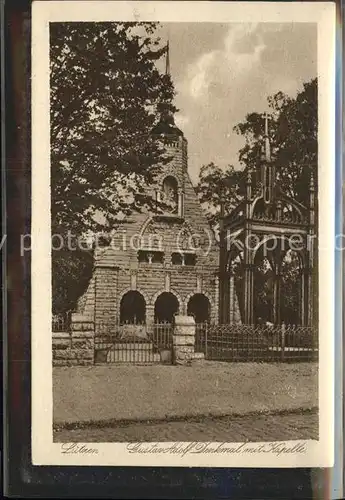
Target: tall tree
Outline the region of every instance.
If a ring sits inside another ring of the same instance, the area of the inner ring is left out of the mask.
[[[268,98],[268,104],[271,111],[270,116],[269,131],[273,160],[276,165],[277,176],[281,189],[287,194],[295,198],[300,202],[308,206],[308,188],[311,171],[313,169],[315,181],[317,181],[317,135],[318,131],[317,96],[317,78],[303,84],[303,88],[294,99],[280,92]],[[234,130],[245,138],[245,145],[239,152],[239,160],[244,168],[251,168],[256,174],[256,181],[260,178],[259,168],[263,140],[263,119],[261,114],[254,112],[247,115],[245,121],[235,126]]]
[[[270,116],[269,133],[272,152],[272,159],[275,163],[279,185],[283,191],[308,206],[308,185],[312,169],[317,184],[317,135],[318,129],[317,106],[317,80],[314,79],[304,84],[302,89],[294,99],[280,92],[268,98],[268,104],[271,111]],[[262,114],[255,112],[246,115],[246,120],[234,126],[234,131],[244,137],[245,145],[239,150],[239,160],[243,170],[236,170],[231,166],[224,170],[212,163],[201,168],[196,190],[213,226],[217,226],[219,215],[221,193],[223,193],[225,204],[225,212],[229,213],[238,203],[244,195],[244,180],[246,171],[249,167],[254,173],[254,184],[260,181],[260,166],[263,143],[264,124]]]
[[[233,166],[228,166],[226,170],[223,170],[212,162],[202,167],[199,174],[199,180],[196,189],[197,194],[208,219],[212,227],[217,234],[218,230],[220,205],[223,199],[225,209],[225,213],[231,212],[236,206],[242,198],[244,194],[244,180],[243,171],[235,170]]]
[[[158,70],[156,62],[165,52],[156,33],[157,24],[153,23],[83,23],[50,23],[50,30],[51,178],[51,201],[52,233],[65,237],[69,230],[77,237],[89,231],[110,230],[119,219],[133,210],[139,210],[145,205],[150,205],[152,201],[145,187],[152,179],[159,165],[167,160],[164,150],[154,139],[150,133],[163,106],[173,108],[174,89],[169,76],[163,74]],[[76,267],[85,271],[84,253],[67,251],[57,257],[57,250],[53,255],[53,288],[55,296],[62,298],[68,295],[68,274],[77,275]],[[59,300],[60,309],[65,300]],[[68,263],[69,258],[72,262],[70,270]]]
[[[149,133],[157,117],[157,110],[163,102],[171,103],[174,93],[169,76],[160,74],[155,63],[164,53],[165,48],[158,48],[159,40],[154,34],[157,25],[150,23],[52,23],[50,30],[50,50],[51,72],[50,78],[51,120],[51,152],[52,226],[54,231],[61,232],[72,229],[79,233],[88,229],[102,229],[121,213],[127,213],[151,201],[145,191],[145,183],[151,179],[155,167],[163,157],[163,151]]]

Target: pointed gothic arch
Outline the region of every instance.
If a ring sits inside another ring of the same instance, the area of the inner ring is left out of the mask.
[[[300,299],[301,305],[300,324],[309,325],[315,320],[314,309],[318,306],[314,301],[312,270],[318,266],[313,248],[316,231],[315,221],[316,203],[313,169],[311,169],[309,188],[309,202],[307,207],[282,192],[277,181],[275,163],[271,158],[270,147],[268,135],[268,120],[265,116],[264,154],[261,159],[261,179],[256,186],[252,187],[252,173],[249,169],[246,174],[244,199],[231,214],[224,215],[224,207],[221,211],[223,215],[222,226],[220,233],[220,322],[226,322],[228,317],[227,309],[229,290],[228,282],[231,272],[230,263],[235,253],[228,240],[228,234],[236,232],[243,245],[243,259],[242,276],[243,284],[242,297],[243,321],[250,324],[254,322],[254,277],[257,260],[261,255],[263,249],[272,239],[277,243],[276,248],[270,248],[263,256],[269,260],[272,270],[270,278],[272,282],[274,298],[274,305],[273,322],[279,324],[282,319],[282,307],[280,302],[282,282],[282,264],[288,249],[296,249],[296,237],[298,237],[300,247],[296,250],[299,262],[301,289]],[[256,241],[256,245],[247,244],[252,240]]]

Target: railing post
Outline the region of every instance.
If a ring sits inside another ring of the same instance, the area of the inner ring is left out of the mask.
[[[281,360],[284,361],[285,357],[285,333],[286,329],[284,321],[281,325]]]

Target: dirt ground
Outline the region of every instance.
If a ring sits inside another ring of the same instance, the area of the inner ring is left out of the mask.
[[[316,363],[277,364],[241,363],[226,363],[210,361],[203,361],[190,366],[153,365],[143,366],[113,364],[88,367],[73,367],[53,368],[53,378],[54,424],[58,429],[66,425],[93,423],[110,423],[124,420],[135,421],[168,419],[184,417],[207,416],[217,417],[227,415],[244,415],[255,412],[264,412],[304,410],[316,408],[318,404],[318,367]]]

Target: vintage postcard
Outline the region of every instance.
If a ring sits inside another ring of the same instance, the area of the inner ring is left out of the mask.
[[[22,237],[21,252],[32,251],[32,458],[34,465],[67,465],[261,467],[328,467],[333,465],[334,305],[334,229],[335,9],[332,3],[314,2],[83,2],[35,1],[32,8],[32,235]]]

